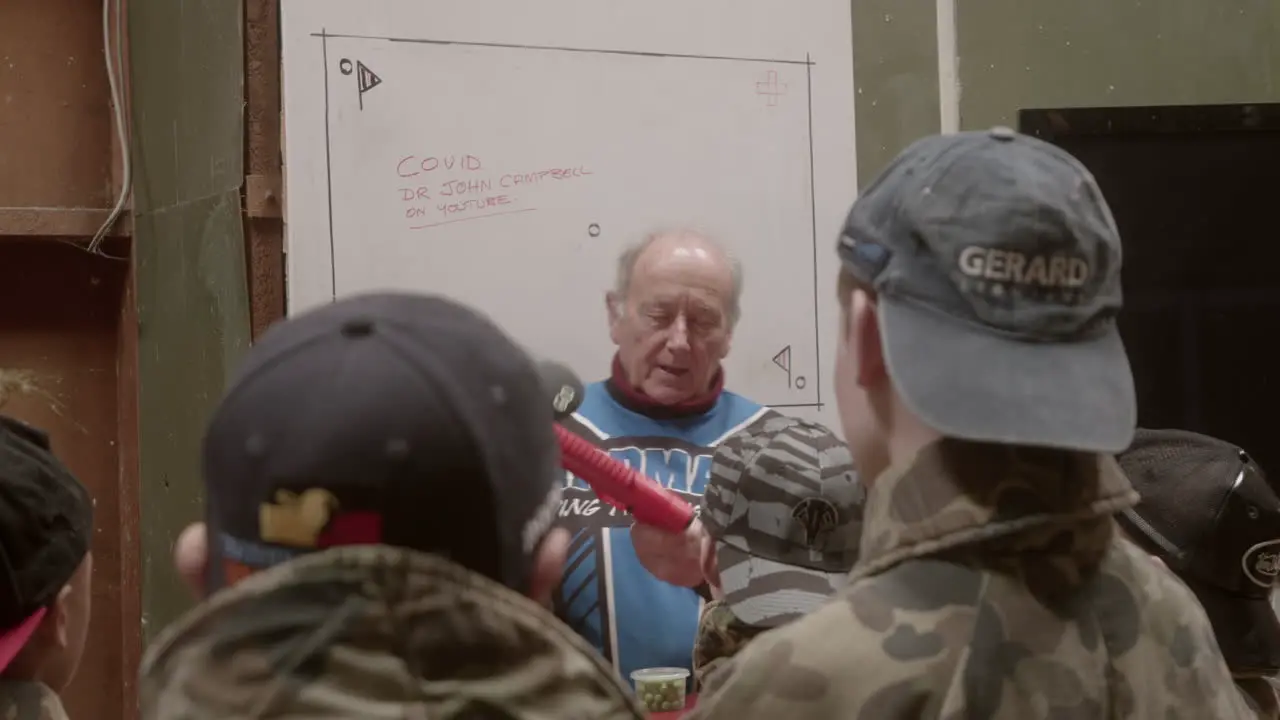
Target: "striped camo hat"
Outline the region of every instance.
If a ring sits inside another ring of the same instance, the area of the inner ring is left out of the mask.
[[[716,450],[702,506],[701,520],[715,543],[724,602],[742,622],[755,627],[778,627],[819,607],[840,587],[857,559],[866,494],[857,478],[848,446],[823,425],[779,415],[724,440]]]

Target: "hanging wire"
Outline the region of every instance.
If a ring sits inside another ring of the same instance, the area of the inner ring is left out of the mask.
[[[90,253],[118,260],[126,260],[127,258],[110,255],[103,251],[101,247],[111,229],[123,213],[132,185],[132,156],[125,118],[125,100],[121,87],[120,76],[124,67],[122,7],[122,0],[103,0],[103,30],[104,56],[113,107],[117,139],[122,157],[122,177],[120,189],[116,202],[103,224],[91,239],[86,248]]]

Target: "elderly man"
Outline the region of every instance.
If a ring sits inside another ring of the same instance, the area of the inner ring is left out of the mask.
[[[588,386],[582,406],[566,426],[696,504],[706,485],[713,449],[721,440],[772,415],[772,411],[726,390],[722,361],[729,351],[743,286],[741,268],[721,246],[700,233],[679,231],[656,233],[624,251],[619,259],[616,287],[605,296],[611,337],[618,348],[609,379]],[[696,541],[689,545],[683,574],[664,571],[651,560],[643,565],[630,531],[631,518],[600,501],[582,479],[568,477],[560,520],[573,533],[568,566],[555,605],[558,614],[602,653],[625,678],[635,669],[650,667],[689,667],[704,593],[690,586],[702,585]],[[644,531],[638,531],[637,542],[643,550]],[[699,526],[690,537],[701,538]]]
[[[924,138],[905,150],[854,203],[839,243],[841,324],[834,380],[842,425],[868,492],[860,555],[838,599],[794,622],[759,636],[710,678],[691,717],[743,720],[970,718],[1021,720],[1048,718],[1244,718],[1249,712],[1235,689],[1207,618],[1189,589],[1119,533],[1112,513],[1134,506],[1139,497],[1112,458],[1134,435],[1136,408],[1131,372],[1115,321],[1121,306],[1121,238],[1094,178],[1078,161],[1056,147],[1005,128]]]

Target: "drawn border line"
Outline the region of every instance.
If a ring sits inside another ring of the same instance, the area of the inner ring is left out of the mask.
[[[464,41],[459,41],[352,34],[328,34],[322,31],[321,33],[311,33],[313,37],[372,40],[392,42],[437,45],[451,45],[471,47],[499,48],[594,54],[617,55],[641,57],[692,59],[811,66],[815,64],[807,54],[805,60],[797,60],[689,54],[667,53],[556,46],[550,46]]]
[[[327,57],[327,41],[329,36],[323,28],[319,36],[322,42],[322,52],[324,89],[325,139],[326,151],[325,155],[327,196],[328,204],[328,220],[331,280],[331,299],[336,301],[336,255],[334,234],[332,177],[331,160],[329,67]]]
[[[812,63],[808,62],[806,69],[806,84],[807,98],[809,159],[810,169],[811,224],[813,283],[813,311],[815,339],[815,372],[816,408],[823,408],[822,395],[822,355],[819,308],[818,277],[818,251],[816,198],[815,159],[813,124]],[[810,55],[806,52],[806,60],[810,60]]]
[[[320,37],[325,47],[326,113],[326,160],[328,165],[329,145],[327,38],[357,39],[447,46],[482,47],[658,58],[693,59],[718,61],[797,65],[806,67],[809,136],[811,215],[811,230],[815,340],[815,388],[817,402],[771,405],[770,407],[789,408],[824,407],[821,398],[821,344],[818,314],[818,287],[816,207],[812,109],[812,67],[816,64],[807,52],[805,60],[796,60],[667,53],[533,45],[440,40],[351,34],[329,34],[323,28],[320,33],[312,33],[311,37]],[[336,261],[334,249],[332,214],[332,192],[331,171],[329,171],[329,199],[331,267],[333,295],[336,300]]]

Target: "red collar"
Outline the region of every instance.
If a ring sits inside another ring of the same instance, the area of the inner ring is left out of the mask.
[[[708,390],[704,393],[676,404],[661,404],[632,385],[626,376],[619,357],[615,355],[612,365],[612,374],[606,385],[612,397],[625,407],[640,414],[657,419],[685,417],[703,414],[710,410],[719,399],[724,387],[724,374],[723,369],[717,371]]]

